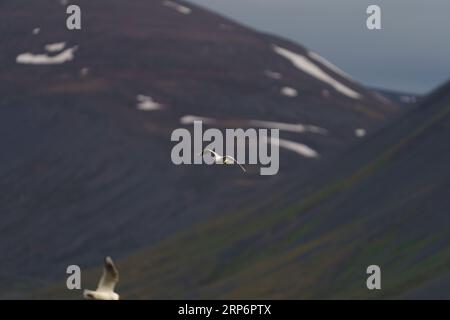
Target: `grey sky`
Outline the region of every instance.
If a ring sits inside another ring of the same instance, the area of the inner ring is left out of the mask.
[[[276,0],[190,0],[191,2],[202,5],[251,27],[288,38],[318,52],[366,85],[410,92],[425,93],[439,85],[450,77],[450,0]],[[366,27],[366,8],[371,4],[378,4],[382,10],[382,31],[369,31]]]

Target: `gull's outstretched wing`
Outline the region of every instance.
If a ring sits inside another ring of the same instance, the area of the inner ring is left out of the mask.
[[[227,159],[229,159],[233,161],[233,163],[237,164],[243,171],[244,172],[246,172],[246,170],[243,165],[240,164],[236,159],[232,157],[227,155],[227,156],[224,157]]]
[[[98,285],[97,291],[109,291],[113,292],[115,287],[115,286],[119,280],[119,274],[117,269],[114,264],[114,263],[110,257],[106,257],[104,262],[104,266],[103,273]]]
[[[210,149],[205,149],[202,154],[203,155],[207,152],[211,153],[214,157],[220,157],[222,156]]]

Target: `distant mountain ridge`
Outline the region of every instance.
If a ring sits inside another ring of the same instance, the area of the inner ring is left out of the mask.
[[[385,96],[387,98],[396,103],[400,105],[409,106],[414,105],[419,103],[423,96],[418,94],[401,92],[391,90],[381,89],[374,88],[373,90],[374,90]]]

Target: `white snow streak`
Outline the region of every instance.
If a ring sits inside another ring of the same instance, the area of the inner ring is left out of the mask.
[[[191,13],[192,11],[191,9],[185,6],[179,4],[175,2],[167,0],[166,0],[162,2],[164,5],[173,9],[174,9],[180,13],[186,15]]]
[[[308,146],[307,145],[292,141],[283,139],[270,138],[269,141],[270,143],[294,152],[304,157],[309,158],[318,158],[319,156],[318,152],[317,152]]]
[[[360,99],[361,95],[353,90],[334,79],[313,63],[307,58],[302,55],[293,52],[275,45],[273,47],[275,52],[283,57],[287,59],[295,66],[299,69],[308,74],[332,86],[336,90],[349,97],[355,99]]]
[[[278,129],[282,131],[298,133],[312,133],[324,135],[328,135],[328,130],[314,125],[295,124],[289,123],[278,122],[259,120],[249,120],[247,125],[259,128]],[[205,124],[212,125],[216,125],[219,121],[216,119],[204,117],[195,116],[191,115],[187,115],[180,118],[180,123],[184,125],[192,124],[196,121],[201,121]]]
[[[361,138],[363,138],[366,134],[366,130],[362,128],[358,128],[360,129],[356,129],[355,132],[356,137]]]
[[[137,98],[138,102],[137,109],[143,111],[147,111],[160,110],[162,107],[163,106],[159,103],[155,102],[152,98],[153,97],[142,95],[138,95]]]
[[[49,56],[46,54],[40,54],[24,53],[17,56],[16,62],[20,64],[43,65],[49,65],[62,64],[69,61],[73,60],[74,56],[74,52],[78,47],[72,47],[74,48],[69,48],[54,56]]]
[[[307,132],[319,134],[326,135],[328,134],[328,130],[312,125],[296,124],[277,122],[268,121],[254,120],[250,120],[249,123],[250,125],[261,128],[276,129],[283,131],[299,133],[307,133]]]
[[[353,80],[350,75],[349,75],[332,63],[323,57],[318,54],[314,52],[308,52],[309,57],[322,64],[328,68],[333,71],[337,74],[350,81],[354,81]]]
[[[64,49],[66,45],[66,42],[60,42],[56,43],[46,44],[45,49],[49,52],[56,52],[60,51]]]
[[[281,94],[288,97],[294,97],[298,96],[298,91],[296,89],[289,87],[283,87],[281,90]]]
[[[187,116],[183,116],[180,120],[180,123],[185,125],[192,124],[196,121],[201,121],[205,124],[212,124],[216,123],[216,120],[211,118],[201,117],[190,115],[185,115]]]

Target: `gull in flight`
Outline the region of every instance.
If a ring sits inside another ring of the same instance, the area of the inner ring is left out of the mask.
[[[246,172],[246,170],[236,159],[232,157],[227,155],[223,156],[209,149],[205,149],[202,154],[203,155],[206,153],[210,153],[213,157],[216,164],[225,164],[229,165],[236,164],[245,172]]]
[[[119,275],[118,271],[110,257],[105,257],[104,264],[103,273],[98,285],[97,289],[95,291],[89,290],[84,290],[84,298],[91,300],[119,300],[119,295],[113,291],[119,279]]]

